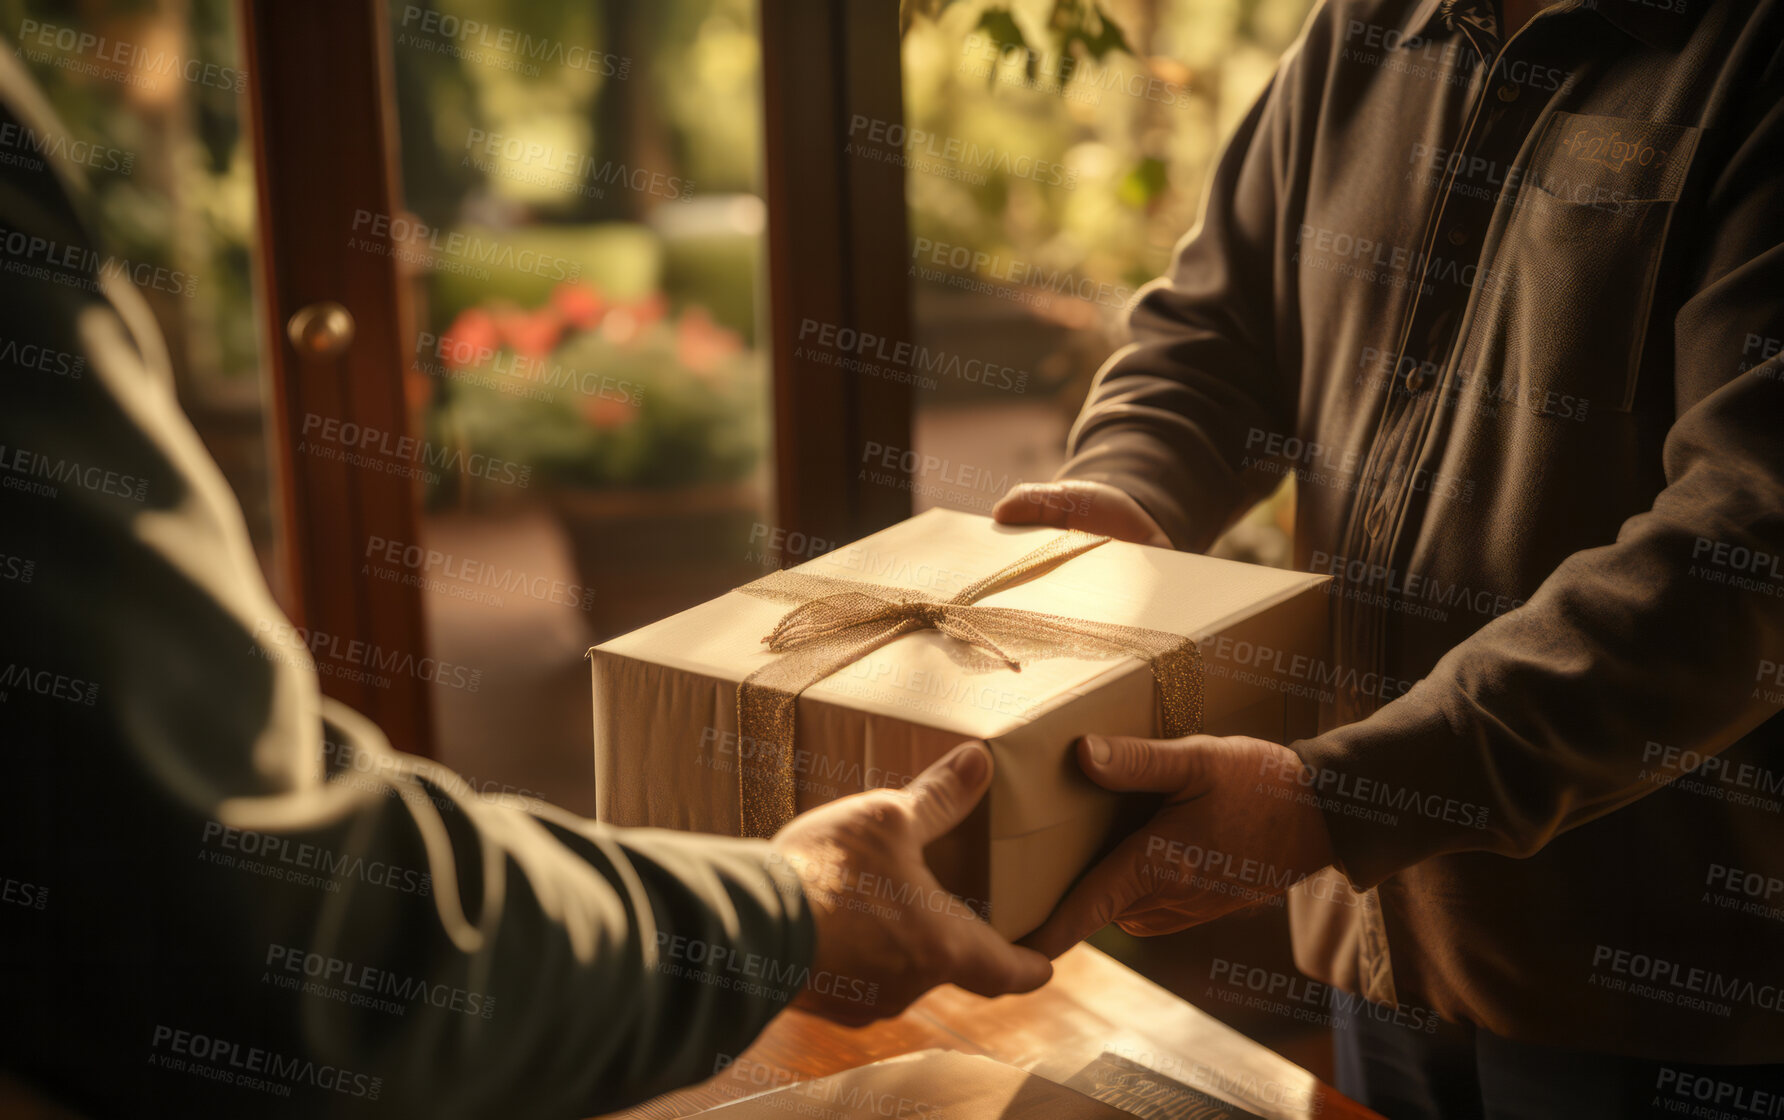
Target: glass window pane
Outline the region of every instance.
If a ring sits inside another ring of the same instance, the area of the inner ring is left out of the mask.
[[[1122,312],[1138,287],[1166,271],[1174,243],[1194,225],[1206,176],[1223,142],[1267,83],[1282,50],[1298,32],[1311,0],[907,0],[908,24],[903,44],[907,135],[903,139],[910,218],[916,342],[944,370],[993,370],[979,377],[941,376],[919,387],[914,442],[937,476],[914,480],[917,507],[939,505],[985,513],[1011,484],[1049,479],[1063,462],[1065,437],[1097,369],[1121,342]],[[1252,560],[1287,563],[1290,495],[1282,493],[1217,546],[1219,551]]]
[[[552,794],[577,809],[591,808],[587,786],[576,784],[590,767],[588,678],[581,656],[588,645],[706,599],[763,573],[749,543],[770,495],[766,361],[756,305],[765,216],[760,183],[760,65],[754,0],[610,0],[566,6],[498,0],[390,0],[405,207],[391,222],[411,275],[417,328],[406,383],[425,439],[469,468],[427,480],[419,565],[380,559],[374,578],[419,577],[436,657],[482,670],[478,692],[437,691],[439,756],[469,773]]]
[[[277,495],[265,436],[266,410],[254,253],[256,202],[252,143],[247,132],[246,86],[234,0],[153,0],[97,5],[69,0],[0,0],[0,23],[35,82],[43,89],[68,135],[0,137],[0,159],[63,159],[75,165],[92,189],[92,217],[114,265],[130,276],[155,315],[168,345],[180,401],[243,506],[255,550],[276,592],[280,592]]]

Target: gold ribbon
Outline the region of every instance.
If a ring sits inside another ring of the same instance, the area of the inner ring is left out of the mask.
[[[1203,687],[1200,650],[1192,639],[1162,631],[1075,619],[1017,609],[973,605],[984,596],[1035,577],[1047,569],[1106,543],[1110,538],[1072,530],[944,601],[918,591],[792,571],[779,571],[738,589],[752,596],[797,604],[762,641],[782,656],[754,672],[739,685],[739,729],[751,760],[740,768],[740,806],[743,835],[767,838],[796,814],[794,740],[797,696],[805,689],[905,634],[930,627],[964,644],[952,653],[971,668],[1020,668],[1023,660],[1071,657],[1104,660],[1133,655],[1149,661],[1156,681],[1164,736],[1175,738],[1200,730]]]

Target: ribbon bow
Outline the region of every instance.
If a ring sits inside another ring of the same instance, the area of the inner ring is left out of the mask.
[[[1202,702],[1201,653],[1192,639],[1171,633],[1008,608],[975,605],[979,598],[1036,576],[1058,564],[1108,542],[1109,538],[1072,530],[945,600],[907,589],[792,571],[779,571],[738,589],[751,596],[797,603],[762,641],[781,657],[752,673],[738,688],[739,730],[755,756],[739,777],[743,835],[769,837],[796,812],[794,741],[797,697],[802,691],[895,639],[921,629],[933,629],[963,644],[956,653],[974,667],[1020,670],[1023,661],[1069,656],[1103,660],[1132,655],[1148,660],[1157,683],[1164,735],[1171,738],[1194,733],[1200,727]]]

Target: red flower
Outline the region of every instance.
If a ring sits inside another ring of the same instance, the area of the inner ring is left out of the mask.
[[[633,304],[632,309],[641,327],[647,327],[664,319],[668,311],[668,301],[661,291],[655,292]]]
[[[546,357],[556,348],[566,324],[556,310],[549,306],[534,312],[515,310],[505,312],[496,318],[495,323],[506,343],[519,355],[535,359]]]
[[[597,396],[584,399],[581,405],[581,412],[590,425],[601,430],[610,430],[625,426],[635,419],[638,409],[632,401],[620,398]]]
[[[567,282],[559,283],[552,293],[551,302],[566,322],[582,330],[589,330],[598,326],[607,309],[606,300],[598,289],[587,282]]]
[[[493,316],[478,307],[461,311],[446,332],[440,343],[444,359],[454,370],[478,364],[493,356],[502,344],[501,334]]]
[[[678,361],[695,373],[708,374],[715,370],[723,360],[739,352],[743,347],[742,340],[737,333],[718,325],[704,308],[696,305],[689,308],[683,315],[676,328],[676,349]]]

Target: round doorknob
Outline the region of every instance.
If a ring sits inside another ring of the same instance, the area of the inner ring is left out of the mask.
[[[305,306],[292,315],[287,324],[288,337],[299,354],[309,358],[332,358],[340,355],[352,344],[355,334],[355,322],[350,312],[338,302],[324,301]]]

